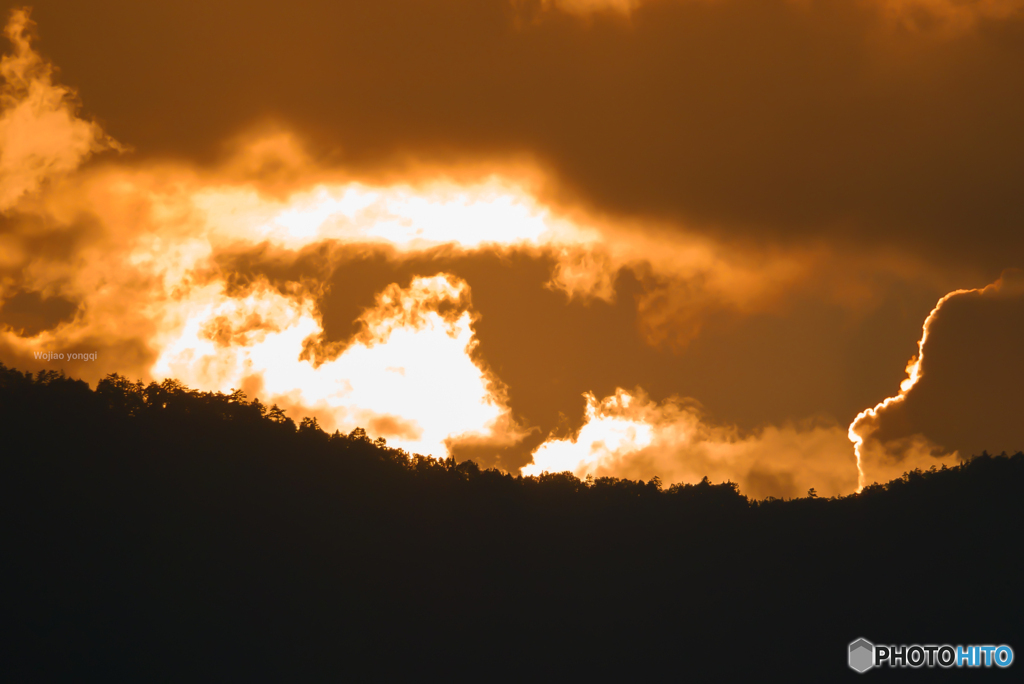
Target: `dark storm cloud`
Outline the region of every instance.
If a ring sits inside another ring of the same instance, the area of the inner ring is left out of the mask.
[[[941,0],[914,3],[765,0],[654,0],[639,4],[630,15],[605,11],[587,16],[559,12],[549,3],[467,0],[298,1],[285,5],[263,1],[143,3],[124,0],[99,0],[91,3],[43,2],[34,7],[44,53],[53,58],[110,134],[145,154],[214,159],[230,137],[269,120],[298,131],[325,160],[367,173],[397,169],[410,159],[447,163],[528,155],[553,172],[555,195],[602,211],[666,218],[739,239],[825,239],[890,245],[949,260],[966,260],[990,272],[1017,264],[1024,252],[1024,206],[1018,199],[1024,166],[1024,21],[1013,2],[979,5],[979,11]],[[893,6],[914,12],[893,15]]]

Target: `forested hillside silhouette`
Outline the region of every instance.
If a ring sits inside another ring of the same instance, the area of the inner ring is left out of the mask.
[[[215,681],[419,680],[435,676],[474,681],[589,679],[704,681],[745,679],[827,681],[855,675],[846,665],[846,644],[861,636],[877,643],[1008,644],[1024,654],[1022,523],[1024,519],[1024,454],[976,457],[957,467],[913,473],[848,497],[751,501],[731,483],[663,486],[658,480],[580,479],[566,472],[527,478],[398,451],[358,430],[327,435],[312,419],[294,420],[243,395],[195,392],[172,380],[146,385],[113,375],[92,388],[55,372],[25,373],[0,365],[0,497],[3,525],[4,681]],[[969,671],[873,670],[869,677],[963,678]],[[1012,677],[1016,664],[992,676]]]

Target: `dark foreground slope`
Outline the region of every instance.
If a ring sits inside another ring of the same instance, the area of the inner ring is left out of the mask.
[[[307,420],[302,426],[241,397],[193,393],[171,383],[141,387],[113,377],[93,392],[83,383],[51,375],[27,376],[0,366],[0,488],[3,582],[3,681],[213,681],[420,680],[437,673],[454,680],[829,681],[846,678],[944,679],[1015,678],[1024,662],[1003,671],[875,670],[858,676],[846,667],[846,644],[860,636],[877,643],[1010,644],[1024,656],[1021,532],[1024,519],[1024,457],[979,458],[960,468],[910,475],[844,499],[749,502],[729,484],[674,487],[607,479],[586,484],[568,475],[523,478],[405,455],[356,434],[328,436]]]

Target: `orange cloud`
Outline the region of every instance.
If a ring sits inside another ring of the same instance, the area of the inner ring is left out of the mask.
[[[866,6],[880,9],[904,26],[918,30],[933,28],[938,23],[959,28],[971,26],[978,18],[1003,19],[1019,14],[1024,7],[1024,0],[909,0],[860,0]],[[540,0],[541,6],[574,14],[585,15],[597,12],[617,12],[628,15],[642,5],[661,2],[700,3],[722,2],[726,0]],[[810,4],[809,0],[787,0],[795,5]]]
[[[1024,7],[1024,0],[974,0],[967,2],[956,0],[866,0],[880,5],[889,17],[903,27],[918,31],[939,29],[950,30],[962,30],[973,27],[980,19],[1003,20],[1020,15]]]
[[[664,483],[696,483],[706,476],[713,480],[738,482],[741,492],[754,498],[803,496],[812,486],[821,495],[829,496],[852,493],[857,483],[855,462],[844,432],[838,425],[803,424],[766,427],[745,435],[734,427],[710,424],[695,401],[674,399],[659,403],[651,402],[641,390],[630,392],[619,388],[615,394],[599,400],[592,394],[587,394],[586,423],[573,438],[548,440],[533,453],[534,463],[523,469],[524,474],[570,471],[582,478],[588,475],[649,479],[657,475]]]
[[[104,133],[96,123],[79,118],[77,96],[74,89],[54,83],[53,66],[32,49],[30,37],[34,24],[29,17],[29,9],[15,9],[3,32],[15,49],[0,60],[0,112],[0,212],[10,209],[25,195],[37,191],[44,181],[70,172],[92,154],[108,149],[122,149],[118,143]]]
[[[542,5],[549,8],[556,8],[565,12],[584,15],[595,12],[605,12],[610,11],[623,13],[628,15],[632,10],[641,4],[644,0],[541,0]]]
[[[635,331],[647,345],[681,355],[716,317],[783,312],[800,296],[863,311],[879,300],[878,275],[938,283],[962,276],[900,255],[819,240],[736,240],[729,227],[659,211],[606,211],[565,191],[566,167],[499,145],[483,157],[459,154],[427,164],[411,153],[384,169],[313,155],[300,125],[245,129],[230,140],[231,155],[200,164],[193,159],[112,159],[81,166],[92,154],[117,145],[94,123],[79,116],[74,92],[53,82],[53,68],[30,47],[28,12],[16,12],[7,29],[15,51],[3,60],[5,87],[0,127],[2,188],[0,232],[0,353],[6,361],[34,369],[59,367],[94,382],[112,371],[154,380],[172,376],[200,389],[227,391],[237,386],[297,413],[313,414],[328,428],[368,427],[406,449],[439,455],[496,453],[522,443],[530,431],[513,417],[500,365],[486,363],[477,336],[479,319],[470,297],[470,282],[430,262],[437,254],[528,254],[551,273],[546,286],[576,303],[619,307],[617,282],[630,281],[630,312],[613,320],[629,330],[614,343],[626,350]],[[792,496],[813,486],[825,494],[849,491],[849,445],[842,449],[832,424],[783,423],[748,432],[715,423],[693,404],[671,400],[657,402],[621,391],[605,399],[589,394],[580,440],[550,439],[535,452],[535,467],[564,467],[589,472],[693,481],[705,475],[736,480],[752,495]],[[390,260],[418,264],[416,270],[372,289],[377,295],[356,321],[354,337],[329,341],[322,308],[335,253],[345,248],[379,250]],[[281,279],[240,274],[236,255],[290,263],[319,254],[321,270]],[[911,435],[886,442],[901,453],[934,448]],[[601,394],[620,384],[614,368],[589,371],[602,377]],[[633,178],[611,182],[611,191],[654,185]],[[672,192],[700,188],[662,173]],[[597,345],[604,331],[595,328],[576,343]],[[76,358],[58,366],[51,360],[52,353],[73,352]],[[28,316],[25,308],[35,302],[46,315]],[[514,470],[522,461],[489,457]],[[517,347],[530,329],[513,330]],[[602,363],[603,350],[585,355]]]
[[[882,245],[950,264],[967,263],[995,274],[1020,247],[1020,206],[1012,179],[1020,174],[1021,140],[1016,133],[1022,99],[1015,77],[1021,70],[1018,0],[860,0],[851,3],[799,0],[483,1],[405,0],[366,4],[314,2],[282,24],[273,2],[255,0],[244,14],[216,0],[199,23],[185,5],[137,5],[129,13],[119,1],[97,0],[86,10],[68,2],[41,4],[50,53],[62,56],[110,132],[134,143],[149,160],[172,157],[207,166],[223,158],[227,141],[252,141],[256,130],[269,133],[235,170],[265,186],[294,184],[290,172],[298,162],[348,170],[366,185],[406,184],[424,168],[505,167],[510,159],[529,160],[548,176],[541,196],[548,207],[582,206],[616,221],[659,222],[724,243],[828,244],[839,249]],[[304,162],[279,144],[288,134],[306,142]],[[972,30],[948,32],[944,26],[966,22]],[[519,14],[543,16],[539,22],[517,22]],[[588,9],[584,18],[558,8]]]
[[[861,487],[871,482],[886,481],[908,470],[950,462],[982,452],[1016,451],[1024,447],[1024,428],[1018,416],[1024,415],[1024,402],[1016,391],[1002,391],[1024,382],[1024,355],[1020,342],[1024,334],[1024,275],[1013,269],[985,288],[955,290],[941,298],[925,321],[916,354],[906,366],[907,378],[901,382],[899,393],[860,413],[849,428],[849,437],[856,447]]]
[[[391,438],[392,445],[422,454],[447,455],[446,440],[473,437],[509,442],[520,438],[514,421],[510,420],[498,380],[472,360],[474,342],[467,284],[445,273],[426,278],[416,277],[408,287],[391,286],[377,296],[377,305],[363,314],[363,335],[335,356],[315,364],[302,352],[308,340],[322,333],[311,299],[286,297],[263,283],[256,283],[245,296],[226,297],[220,282],[195,290],[184,305],[183,326],[161,344],[161,352],[151,372],[158,377],[175,377],[190,386],[225,391],[238,387],[255,386],[266,403],[278,403],[302,414],[316,416],[324,429],[348,432],[360,425]]]

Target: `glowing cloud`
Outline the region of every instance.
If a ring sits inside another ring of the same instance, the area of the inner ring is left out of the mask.
[[[677,399],[655,404],[642,393],[617,389],[615,394],[600,400],[587,393],[586,423],[574,439],[555,439],[545,442],[534,453],[534,463],[523,469],[523,474],[570,471],[582,478],[588,475],[649,479],[657,475],[664,483],[699,482],[705,475],[714,481],[737,481],[742,492],[753,497],[801,497],[811,488],[826,496],[850,493],[856,485],[852,454],[840,426],[811,424],[768,427],[746,436],[734,427],[708,424],[696,403]]]
[[[322,184],[293,194],[282,202],[266,197],[250,187],[229,186],[197,189],[191,200],[199,218],[224,239],[238,239],[256,242],[265,240],[281,247],[295,249],[326,240],[346,242],[389,244],[403,250],[425,249],[442,244],[454,244],[467,250],[488,245],[545,244],[570,240],[577,242],[588,237],[581,230],[554,217],[521,187],[505,179],[493,177],[482,182],[469,185],[438,181],[419,187],[404,185],[372,187],[360,183]]]
[[[24,195],[37,190],[45,179],[70,172],[92,153],[121,146],[104,134],[96,123],[83,120],[77,116],[78,106],[75,92],[70,88],[54,83],[52,66],[33,50],[28,35],[33,25],[27,9],[13,10],[4,32],[15,51],[0,58],[0,76],[3,80],[0,97],[0,212],[9,209]]]
[[[584,14],[612,11],[628,14],[634,9],[641,4],[642,0],[543,0],[543,4],[548,7],[556,7],[561,10],[569,13]]]
[[[858,492],[868,483],[869,478],[875,481],[888,479],[923,465],[927,467],[936,463],[939,456],[946,456],[950,461],[958,454],[943,454],[942,447],[934,444],[921,435],[916,435],[901,446],[898,457],[885,453],[884,448],[876,449],[873,466],[879,471],[869,476],[865,469],[867,458],[865,441],[875,429],[877,419],[883,412],[904,402],[909,394],[922,378],[925,348],[933,325],[944,305],[955,297],[970,293],[983,293],[999,290],[1003,283],[1001,279],[983,288],[958,289],[943,296],[925,319],[918,345],[918,353],[908,361],[906,369],[907,377],[901,382],[899,393],[885,399],[876,405],[861,412],[849,426],[848,435],[854,446],[858,472]]]
[[[172,376],[197,389],[226,391],[240,388],[297,416],[314,415],[328,430],[364,427],[411,451],[442,456],[461,444],[484,449],[520,441],[526,433],[513,419],[502,381],[479,359],[469,284],[437,267],[385,288],[358,320],[358,333],[344,348],[325,339],[322,300],[329,272],[300,281],[238,278],[222,257],[238,253],[286,255],[285,261],[334,245],[387,246],[398,260],[442,246],[461,253],[512,248],[555,258],[549,286],[574,298],[614,300],[616,276],[631,268],[644,292],[637,296],[638,328],[648,344],[680,349],[696,337],[707,318],[724,311],[742,314],[772,310],[812,282],[821,296],[855,304],[868,298],[834,268],[845,256],[821,245],[737,246],[686,229],[592,215],[552,201],[542,173],[411,173],[397,181],[354,177],[319,166],[287,130],[239,137],[235,156],[204,167],[165,161],[109,161],[79,168],[90,155],[107,148],[121,149],[93,123],[79,117],[75,92],[54,82],[53,68],[31,48],[28,12],[15,10],[5,32],[15,49],[0,62],[0,212],[0,305],[15,290],[41,300],[58,297],[70,314],[49,326],[0,330],[3,360],[34,369],[57,367],[37,360],[36,354],[73,351],[92,353],[90,361],[59,366],[92,382],[113,371],[153,381]],[[919,354],[899,395],[861,414],[848,431],[860,469],[859,483],[852,483],[853,459],[844,431],[832,425],[766,427],[752,434],[710,423],[695,403],[672,400],[656,405],[639,392],[620,391],[604,400],[587,394],[586,423],[575,440],[549,440],[537,449],[527,473],[554,470],[683,481],[732,478],[750,495],[795,496],[814,486],[821,494],[844,493],[865,482],[862,452],[869,419],[915,387],[930,323],[945,298],[925,323]],[[638,2],[565,0],[557,5],[568,11],[631,10]],[[907,272],[905,262],[869,264],[874,271]]]
[[[872,0],[880,5],[889,16],[903,26],[916,30],[938,26],[948,29],[961,30],[973,26],[979,18],[990,19],[1005,19],[1019,14],[1024,7],[1024,0],[973,0],[969,2],[958,0]]]
[[[240,386],[301,415],[314,415],[326,431],[367,426],[397,446],[420,454],[447,455],[445,440],[467,437],[506,440],[519,437],[506,431],[514,426],[503,400],[500,383],[471,360],[474,340],[466,283],[445,273],[426,278],[416,277],[406,289],[394,284],[378,296],[377,305],[363,314],[364,335],[334,358],[317,365],[303,354],[305,341],[322,333],[311,299],[286,297],[263,283],[243,297],[226,297],[219,283],[195,290],[184,307],[189,310],[176,337],[166,340],[152,373],[159,377],[176,377],[191,386],[227,392]]]

